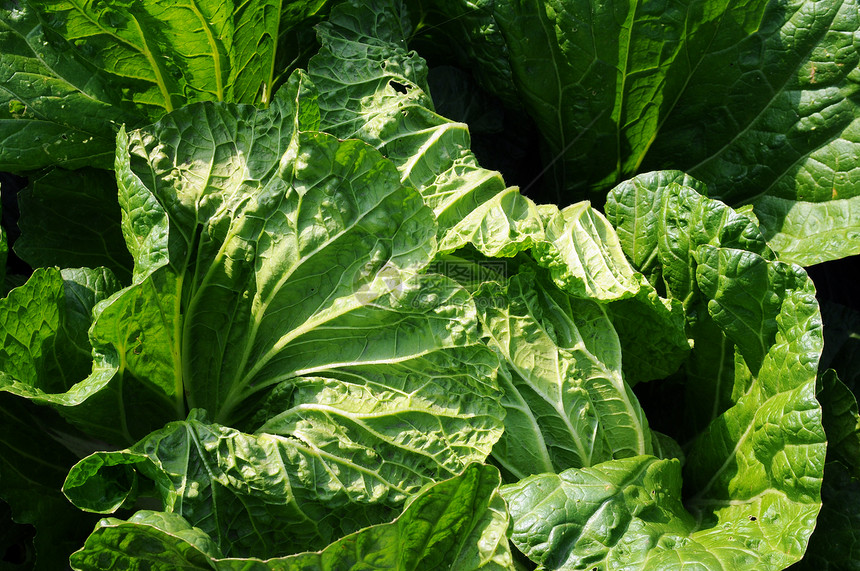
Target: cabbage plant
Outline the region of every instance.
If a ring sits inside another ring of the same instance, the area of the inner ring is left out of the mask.
[[[826,333],[803,251],[834,257],[856,249],[854,156],[856,91],[856,6],[826,1],[814,17],[785,3],[614,7],[615,12],[578,2],[416,3],[395,1],[175,3],[7,1],[0,11],[0,61],[8,80],[1,89],[0,166],[29,175],[15,250],[36,269],[0,300],[0,492],[15,521],[36,527],[28,563],[38,569],[112,570],[463,569],[783,569],[793,565],[844,565],[837,548],[851,543],[858,527],[842,524],[839,499],[856,491],[860,420],[850,378],[856,323],[846,314],[844,330]],[[559,204],[541,204],[477,157],[467,124],[444,116],[469,68],[482,96],[532,119],[539,130]],[[838,120],[811,113],[831,136],[800,139],[801,110],[785,135],[785,151],[804,158],[755,197],[759,175],[730,173],[730,158],[771,174],[787,160],[773,148],[754,163],[744,140],[781,118],[769,111],[796,103],[794,82],[814,50],[833,50],[833,65],[814,77]],[[705,81],[738,87],[712,70],[741,58],[747,67],[794,78],[745,105]],[[778,194],[814,160],[828,169],[807,190],[840,185],[826,201]],[[811,51],[791,47],[793,74],[765,63],[788,28],[810,30]],[[727,98],[721,113],[749,113],[752,124],[720,123],[734,134],[705,129],[704,95]],[[821,232],[795,232],[768,208],[778,202],[805,220],[827,212]],[[412,46],[428,46],[428,58],[459,58],[460,71],[436,75]],[[588,98],[593,81],[614,92]],[[626,50],[623,67],[604,50]],[[588,29],[596,52],[583,52]]]

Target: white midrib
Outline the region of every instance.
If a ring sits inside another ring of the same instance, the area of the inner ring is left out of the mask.
[[[233,383],[226,396],[222,412],[227,413],[242,400],[246,388],[250,385],[254,378],[271,360],[279,352],[290,342],[316,328],[322,324],[361,307],[363,303],[353,298],[341,298],[342,303],[336,312],[332,310],[316,314],[310,319],[280,338],[266,353],[260,356],[238,383]],[[375,205],[368,209],[351,224],[345,227],[322,243],[312,251],[302,256],[296,265],[283,275],[271,289],[269,297],[261,303],[255,314],[252,327],[248,334],[240,365],[237,370],[241,371],[245,369],[250,358],[257,335],[267,309],[284,285],[295,273],[302,266],[320,252],[352,230],[368,215],[376,211],[379,207],[391,194],[384,194]],[[384,294],[384,291],[378,291],[374,299]],[[407,253],[402,251],[400,255]]]

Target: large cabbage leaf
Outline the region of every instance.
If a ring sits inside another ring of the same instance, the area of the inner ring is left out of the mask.
[[[493,3],[447,2],[440,9],[413,2],[428,34],[448,40],[433,47],[472,69],[483,85],[508,101],[514,96],[538,126],[544,147],[544,162],[552,174],[548,195],[569,203],[586,197],[601,204],[608,189],[635,174],[655,169],[678,168],[706,182],[714,196],[733,205],[752,204],[769,242],[784,260],[808,265],[860,252],[860,237],[854,221],[858,218],[860,178],[857,159],[860,136],[858,53],[860,14],[856,0],[723,2],[684,0],[662,3],[595,4],[578,0],[499,0]],[[449,15],[469,13],[465,25]]]
[[[311,17],[326,6],[324,0],[309,2],[254,0],[238,2],[175,2],[168,5],[151,0],[129,3],[76,0],[61,2],[42,0],[6,0],[0,7],[0,170],[19,172],[45,167],[77,168],[86,165],[109,168],[113,161],[116,133],[122,124],[139,127],[185,104],[203,100],[269,104],[284,71],[274,64],[293,51],[294,36],[313,22]]]
[[[62,489],[79,509],[110,514],[123,505],[133,506],[138,493],[154,488],[167,513],[178,515],[207,534],[224,555],[240,557],[273,557],[307,549],[319,549],[349,532],[393,518],[408,495],[417,492],[423,485],[461,473],[471,460],[482,461],[482,456],[465,454],[451,446],[439,445],[444,439],[442,427],[433,432],[397,430],[400,420],[421,415],[420,407],[388,414],[350,410],[350,405],[295,402],[295,408],[327,409],[329,417],[305,415],[290,429],[271,434],[264,429],[252,435],[209,422],[201,411],[193,411],[188,421],[172,423],[124,451],[94,453],[73,467]],[[352,408],[371,406],[365,401]],[[147,485],[141,476],[153,481]]]
[[[499,473],[490,466],[471,465],[461,475],[429,486],[416,495],[394,521],[365,528],[342,538],[321,550],[267,560],[226,558],[203,530],[192,526],[180,516],[141,510],[127,520],[108,518],[101,521],[85,546],[72,557],[72,568],[80,570],[103,567],[107,561],[116,566],[147,563],[153,571],[171,571],[178,568],[222,571],[325,570],[370,570],[395,569],[405,571],[433,568],[503,570],[513,570],[511,553],[506,537],[508,518],[505,504],[498,493]]]
[[[608,459],[652,453],[651,433],[641,407],[621,374],[622,351],[617,335],[604,307],[592,300],[576,298],[554,288],[545,277],[540,278],[531,268],[524,268],[505,283],[487,282],[476,295],[483,323],[491,344],[504,358],[506,369],[500,378],[504,391],[503,405],[507,410],[504,434],[493,450],[493,457],[510,473],[519,478],[542,472],[557,472],[570,467],[592,466]]]
[[[532,476],[502,489],[512,513],[514,544],[545,569],[586,569],[603,566],[609,569],[681,569],[693,564],[709,569],[781,569],[801,558],[818,516],[825,443],[820,407],[815,398],[816,367],[822,344],[820,317],[811,282],[799,267],[765,259],[752,251],[703,244],[695,248],[689,260],[697,295],[704,296],[709,317],[734,351],[729,373],[716,375],[732,383],[723,409],[707,413],[706,423],[687,445],[684,469],[677,461],[644,456],[611,460],[595,466]],[[678,195],[682,187],[670,185],[665,192]],[[693,336],[697,344],[713,340]]]
[[[468,125],[451,121],[435,113],[426,82],[427,64],[419,55],[407,49],[405,42],[410,33],[408,15],[393,3],[381,1],[363,2],[351,1],[338,6],[327,21],[317,28],[322,50],[309,61],[308,74],[320,91],[321,129],[341,137],[359,138],[375,146],[397,165],[403,182],[419,190],[438,220],[440,238],[454,225],[475,208],[504,190],[505,184],[500,174],[480,167],[470,148]]]
[[[42,270],[4,302],[11,311],[6,335],[42,335],[43,345],[75,356],[30,353],[36,362],[24,370],[9,358],[3,377],[3,390],[55,407],[80,428],[114,443],[132,443],[195,407],[204,407],[216,421],[285,440],[302,449],[337,486],[360,490],[366,477],[374,481],[369,501],[397,505],[424,483],[457,474],[470,462],[484,461],[501,432],[502,410],[495,380],[497,357],[478,340],[476,308],[466,291],[444,275],[420,273],[435,252],[435,223],[418,192],[401,185],[396,168],[369,145],[298,128],[315,124],[314,96],[298,75],[267,110],[223,104],[201,104],[173,112],[147,129],[120,133],[118,157],[124,236],[135,260],[134,283],[90,307],[86,320],[69,328],[76,343],[67,342],[62,323],[62,280],[48,288],[39,281],[55,274]],[[37,314],[33,323],[17,319],[20,305]],[[340,482],[330,466],[341,466],[355,483]],[[61,360],[68,363],[62,384],[51,370]],[[203,130],[210,135],[208,146],[195,136]],[[336,493],[330,503],[344,502]]]

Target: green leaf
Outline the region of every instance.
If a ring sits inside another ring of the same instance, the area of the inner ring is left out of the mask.
[[[392,523],[373,526],[339,540],[318,553],[307,553],[268,562],[269,567],[259,566],[259,570],[274,568],[292,570],[312,568],[324,570],[347,569],[396,569],[404,571],[438,568],[461,569],[512,570],[513,565],[507,537],[508,517],[506,506],[498,491],[500,479],[497,469],[487,466],[471,465],[462,475],[430,486],[410,500],[404,512]]]
[[[92,402],[85,420],[94,432],[116,443],[130,443],[172,419],[184,417],[185,406],[204,406],[217,417],[237,421],[251,414],[260,398],[287,379],[366,364],[396,363],[465,346],[486,364],[491,353],[477,343],[477,318],[467,293],[448,280],[410,278],[431,260],[435,230],[431,215],[416,192],[401,186],[395,168],[359,141],[340,142],[322,133],[298,133],[296,127],[314,126],[313,94],[298,75],[267,111],[232,106],[192,106],[171,114],[149,130],[120,135],[122,147],[118,160],[124,235],[135,259],[135,283],[100,306],[90,336],[96,360],[91,377],[78,387]],[[236,145],[230,155],[214,137],[210,145],[187,149],[180,132],[207,126]],[[473,379],[494,377],[492,364],[478,371],[466,390],[492,396],[496,387]],[[485,435],[487,451],[497,436],[499,421],[492,419]],[[122,403],[119,422],[112,420],[117,402]],[[179,163],[187,178],[174,177]]]
[[[297,3],[288,1],[282,2],[271,0],[241,0],[237,2],[213,3],[209,6],[191,1],[188,6],[212,11],[228,21],[226,30],[232,31],[232,37],[216,36],[215,42],[221,42],[226,53],[221,62],[221,69],[216,72],[216,79],[225,83],[221,88],[222,96],[204,99],[244,103],[261,103],[266,106],[271,102],[276,88],[274,78],[275,62],[279,49],[279,35],[282,22],[287,26],[291,23],[285,15],[286,11],[281,9]],[[207,24],[213,25],[212,18]]]
[[[847,467],[854,478],[860,480],[860,416],[856,397],[841,381],[833,369],[827,369],[819,378],[819,389],[816,396],[822,406],[823,412],[823,425],[828,438],[828,461],[839,461]]]
[[[764,490],[743,501],[707,502],[714,517],[695,517],[686,510],[682,498],[681,468],[678,460],[662,460],[647,456],[612,460],[590,467],[532,476],[514,484],[503,486],[501,490],[511,512],[513,543],[543,569],[685,569],[692,565],[707,569],[781,569],[802,556],[818,510],[816,502],[805,503],[792,496],[794,483],[784,485],[775,481],[759,484]],[[766,487],[775,484],[781,488],[776,491]]]
[[[696,282],[702,294],[708,299],[707,308],[710,315],[739,351],[752,374],[757,374],[769,347],[773,345],[778,329],[777,319],[784,303],[779,293],[803,288],[808,279],[805,272],[798,270],[797,266],[771,262],[751,252],[703,245],[694,252],[696,264]]]
[[[121,215],[117,200],[116,178],[108,171],[85,169],[74,171],[55,169],[33,179],[29,186],[17,194],[21,214],[18,223],[21,233],[15,244],[15,253],[33,267],[57,266],[67,268],[104,266],[110,268],[122,282],[130,281],[132,261],[124,244],[120,226]]]
[[[83,513],[70,504],[60,491],[65,475],[78,459],[77,454],[86,453],[105,444],[90,439],[73,428],[47,407],[36,406],[19,397],[8,394],[0,394],[0,496],[8,502],[12,519],[18,523],[34,524],[37,533],[31,538],[36,562],[35,569],[48,571],[67,568],[69,555],[80,546],[90,528],[95,522],[93,516]]]
[[[117,445],[127,445],[167,422],[185,414],[185,396],[177,362],[180,357],[180,340],[177,333],[179,321],[175,314],[179,283],[175,275],[162,268],[141,284],[135,284],[118,292],[99,306],[89,336],[93,351],[92,373],[78,388],[82,398],[87,398],[87,430]]]
[[[557,290],[530,271],[522,271],[504,284],[489,282],[477,293],[478,306],[482,308],[481,319],[493,347],[503,356],[508,370],[500,378],[504,390],[503,405],[506,409],[505,432],[493,450],[493,456],[507,471],[519,478],[535,473],[559,471],[571,467],[590,466],[608,459],[651,453],[651,436],[643,411],[621,374],[621,348],[615,331],[604,308],[595,301],[575,298]]]
[[[655,204],[662,204],[664,189],[673,183],[691,188],[703,196],[707,196],[707,189],[705,185],[680,171],[656,171],[631,178],[612,189],[608,195],[604,209],[607,218],[616,230],[621,247],[633,266],[647,277],[653,286],[660,288],[662,275],[658,245],[661,233],[665,233],[663,218],[663,208],[655,208]]]
[[[860,550],[858,542],[860,535],[860,512],[856,509],[860,502],[860,480],[852,476],[849,470],[839,462],[828,462],[825,468],[825,475],[822,490],[822,508],[816,523],[816,528],[809,541],[808,548],[802,560],[789,568],[793,571],[857,571],[860,567]]]
[[[191,525],[178,514],[140,510],[126,521],[114,518],[105,518],[100,521],[82,549],[74,553],[70,559],[71,567],[77,571],[88,571],[94,569],[111,569],[144,565],[153,571],[171,571],[179,569],[185,571],[202,570],[211,571],[216,568],[213,563],[213,558],[220,558],[221,554],[208,535]]]
[[[721,2],[717,5],[683,0],[659,4],[599,5],[577,1],[525,2],[496,2],[494,16],[507,45],[514,81],[524,105],[542,132],[547,160],[554,157],[553,186],[570,201],[592,196],[602,202],[601,192],[636,172],[650,146],[686,88],[690,75],[699,67],[706,53],[719,51],[756,30],[761,14],[761,4]]]
[[[749,329],[766,350],[759,368],[754,357],[736,377],[745,391],[726,412],[712,422],[687,450],[685,484],[692,494],[687,504],[701,522],[738,521],[748,509],[755,508],[762,523],[780,528],[791,524],[791,538],[783,536],[770,548],[781,554],[773,562],[791,563],[802,555],[820,505],[819,493],[824,457],[824,434],[820,407],[814,396],[816,369],[822,345],[820,317],[812,283],[800,268],[777,262],[754,261],[769,265],[769,277],[763,298],[778,297],[782,302],[774,309],[775,336],[768,332],[768,313],[747,313],[750,293],[725,289],[707,305],[717,324],[723,320],[717,315],[724,313],[735,316],[724,333],[732,339],[738,323]],[[728,262],[720,267],[730,279],[738,280],[752,254],[736,250],[722,250],[716,254]],[[751,352],[740,345],[740,353],[746,359]],[[696,274],[715,271],[712,265]],[[785,515],[793,516],[790,524]]]
[[[759,220],[769,245],[782,260],[808,266],[860,253],[860,235],[855,222],[860,214],[860,199],[854,197],[843,199],[834,198],[825,202],[806,201],[765,195],[755,201],[755,213]]]
[[[485,256],[492,257],[511,257],[522,251],[532,248],[539,242],[545,240],[544,226],[538,206],[528,198],[521,195],[516,187],[510,187],[476,207],[446,233],[439,245],[440,252],[452,252],[470,244]]]
[[[27,282],[0,301],[0,334],[3,340],[0,350],[0,389],[52,407],[78,428],[93,436],[116,444],[131,442],[135,431],[150,429],[169,420],[171,407],[158,394],[133,384],[138,381],[130,375],[123,386],[123,369],[140,364],[153,365],[141,357],[128,329],[124,332],[112,318],[112,304],[123,292],[115,293],[120,287],[110,271],[105,269],[60,270],[49,268],[36,270]],[[112,336],[123,335],[121,346],[134,358],[121,362],[118,354],[104,349],[104,334]],[[137,297],[137,320],[159,320],[151,298]],[[125,398],[136,405],[125,410],[116,408]],[[169,351],[170,346],[156,346],[160,352]],[[132,329],[137,322],[133,321],[123,323]],[[120,371],[117,382],[110,382]]]
[[[693,562],[706,565],[710,569],[724,568],[716,558],[702,557],[708,553],[690,534],[696,523],[681,503],[681,470],[678,460],[661,460],[648,456],[636,457],[612,460],[590,467],[532,476],[514,484],[503,486],[501,492],[509,506],[512,522],[511,539],[515,546],[540,565],[539,569],[679,569]],[[728,551],[733,547],[730,541],[723,546]]]
[[[55,268],[36,270],[24,285],[11,291],[0,303],[0,388],[20,396],[40,398],[47,397],[47,393],[63,393],[89,374],[91,359],[87,331],[92,310],[96,303],[118,289],[118,285],[108,270],[68,270],[62,273]]]
[[[104,394],[125,389],[118,401],[129,434],[139,434],[148,420],[135,409],[141,399],[151,399],[141,413],[155,409],[177,417],[185,406],[206,409],[218,425],[192,418],[151,434],[127,451],[92,456],[72,472],[66,488],[81,508],[104,512],[135,501],[136,472],[117,466],[133,465],[156,484],[165,505],[214,537],[223,552],[259,555],[293,552],[306,542],[320,548],[342,534],[387,516],[421,485],[460,473],[468,463],[485,461],[502,430],[495,354],[479,341],[477,312],[469,293],[446,276],[423,273],[435,252],[436,223],[417,191],[402,185],[396,167],[366,143],[303,129],[315,126],[315,93],[297,73],[266,110],[226,104],[197,104],[172,112],[150,127],[119,136],[118,170],[124,234],[135,259],[134,283],[103,304],[90,334],[99,366],[116,371]],[[247,464],[248,478],[266,483],[247,483],[231,470],[236,463]],[[266,474],[276,468],[279,475],[272,483]]]
[[[232,15],[229,4],[204,2],[175,2],[167,6],[150,1],[123,5],[100,3],[90,0],[71,0],[63,1],[33,0],[32,4],[42,15],[43,26],[76,47],[75,54],[119,84],[134,87],[121,99],[124,106],[139,109],[144,116],[155,117],[187,103],[203,100],[224,100],[229,78],[229,53],[232,47]]]
[[[327,134],[299,132],[291,128],[296,111],[286,95],[264,113],[251,108],[196,106],[173,113],[149,130],[131,134],[121,184],[129,212],[127,233],[140,232],[130,243],[140,243],[138,281],[159,264],[176,276],[179,298],[166,305],[184,308],[181,317],[174,308],[181,345],[181,374],[191,407],[204,406],[218,419],[227,419],[248,397],[293,376],[318,371],[340,363],[398,360],[430,350],[424,341],[444,345],[469,344],[469,327],[453,326],[460,306],[442,304],[453,292],[437,294],[440,304],[434,307],[376,300],[401,286],[403,295],[415,297],[419,284],[410,285],[409,277],[427,264],[433,253],[435,228],[431,214],[417,193],[401,185],[396,169],[369,146],[358,141],[339,141]],[[428,334],[403,337],[405,329],[382,326],[402,320],[399,310],[411,314]],[[209,146],[188,147],[186,142],[202,125],[216,134]],[[353,333],[333,337],[329,329],[347,326]],[[222,141],[233,141],[234,150],[225,156]],[[303,86],[299,79],[292,83],[294,98]],[[182,164],[186,176],[176,179],[176,164]],[[390,341],[369,344],[370,339],[384,337]],[[328,352],[313,343],[323,343],[333,348]],[[206,166],[215,161],[217,172]]]
[[[387,491],[388,501],[397,502],[402,489],[427,479],[439,480],[460,472],[468,461],[483,461],[501,434],[501,419],[504,413],[498,403],[498,389],[492,379],[498,365],[493,355],[481,346],[432,353],[398,363],[345,367],[343,372],[333,371],[325,377],[306,377],[282,384],[262,402],[250,426],[257,426],[255,434],[282,435],[331,460],[335,465],[332,472],[342,472],[341,480],[362,480],[364,472],[377,474],[371,478],[396,483],[397,490]],[[319,498],[329,497],[322,491],[318,491]]]
[[[470,136],[466,125],[449,121],[435,113],[426,84],[427,65],[415,52],[406,51],[405,43],[410,33],[407,15],[387,1],[359,2],[354,0],[340,5],[333,11],[328,21],[317,28],[322,50],[309,62],[308,73],[321,93],[322,129],[342,138],[359,138],[376,147],[397,166],[403,182],[417,189],[438,220],[440,238],[471,211],[504,190],[506,186],[499,173],[480,168],[470,148]]]
[[[86,62],[75,58],[68,43],[46,35],[34,9],[26,2],[4,2],[0,7],[0,86],[0,149],[0,170],[20,172],[47,166],[60,166],[71,169],[90,164],[105,168],[111,165],[114,149],[115,127],[124,122],[134,125],[145,121],[145,117],[133,110],[125,110],[117,106],[118,97],[103,75]]]
[[[535,258],[541,266],[548,268],[557,286],[573,295],[603,301],[613,301],[635,296],[640,290],[640,282],[625,256],[617,235],[607,219],[585,201],[546,215],[545,240],[538,243],[534,250]]]
[[[679,569],[694,563],[707,568],[781,569],[801,558],[819,510],[825,443],[821,409],[814,396],[817,363],[822,348],[821,323],[813,285],[800,267],[767,259],[772,256],[751,219],[676,183],[675,175],[649,175],[611,192],[609,217],[619,225],[622,245],[651,270],[648,274],[688,308],[688,330],[696,345],[687,367],[666,388],[665,399],[678,399],[679,390],[686,392],[683,408],[699,417],[685,430],[676,425],[672,428],[687,440],[682,497],[678,467],[649,458],[611,460],[603,465],[528,478],[503,493],[511,506],[515,543],[546,569],[571,568]],[[659,207],[659,215],[642,229],[633,215],[650,200]],[[671,426],[671,414],[662,415],[661,424]],[[661,485],[642,486],[649,479]],[[671,491],[661,498],[660,490]]]
[[[854,0],[838,0],[813,4],[797,1],[767,3],[757,32],[719,51],[711,49],[691,76],[687,88],[657,138],[644,164],[645,168],[679,168],[708,183],[713,195],[731,204],[752,203],[771,247],[787,260],[807,265],[860,252],[860,237],[854,229],[858,210],[858,150],[860,131],[857,31],[860,27],[860,12]]]
[[[645,457],[636,457],[611,461],[589,468],[567,470],[559,474],[545,474],[533,476],[518,483],[502,487],[502,495],[509,504],[513,523],[511,538],[514,544],[544,569],[684,569],[692,565],[708,569],[782,569],[788,560],[773,524],[794,511],[777,513],[774,505],[763,515],[756,506],[746,505],[737,520],[724,522],[719,529],[701,529],[701,524],[686,511],[681,501],[681,470],[678,461]],[[800,557],[796,548],[790,557]]]
[[[688,337],[695,341],[684,370],[686,380],[683,384],[686,405],[683,409],[686,427],[684,435],[678,435],[683,441],[697,433],[746,392],[746,384],[735,376],[742,374],[747,365],[735,363],[735,346],[709,314],[707,299],[696,282],[697,252],[703,246],[722,246],[742,249],[762,257],[746,257],[759,271],[758,284],[771,269],[764,262],[774,257],[758,227],[748,216],[704,195],[705,185],[676,171],[643,174],[619,185],[609,193],[606,206],[607,218],[616,227],[624,252],[647,277],[658,292],[664,292],[670,303],[682,303],[686,317]],[[747,338],[739,331],[735,331],[735,338],[746,344],[765,343],[754,336]],[[680,350],[680,335],[676,331],[674,341],[662,346],[661,351],[673,346]],[[706,283],[714,295],[720,278],[712,273],[713,280]],[[765,290],[752,288],[747,292],[750,296],[769,295]],[[751,300],[749,310],[761,312],[755,300]],[[736,290],[741,287],[722,278],[723,283]],[[752,276],[741,276],[744,283],[752,281]],[[667,328],[662,331],[665,339],[673,329]],[[723,314],[724,322],[732,317]]]
[[[115,566],[146,561],[152,570],[197,569],[224,571],[254,571],[314,569],[326,570],[395,569],[406,571],[433,568],[507,570],[514,569],[506,536],[508,518],[505,504],[498,492],[499,478],[497,470],[488,466],[472,465],[461,475],[425,488],[411,500],[401,515],[392,522],[370,526],[340,539],[317,553],[305,553],[263,561],[256,559],[223,559],[217,547],[205,533],[175,514],[140,511],[127,521],[110,518],[102,520],[83,548],[72,557],[73,568],[82,570],[104,565],[108,560]]]
[[[699,299],[695,285],[693,253],[700,245],[707,244],[745,249],[770,259],[774,258],[760,230],[754,221],[717,200],[708,198],[705,185],[676,170],[640,175],[613,188],[607,197],[606,216],[618,233],[621,246],[635,268],[645,274],[656,288],[668,297],[681,300],[688,311]]]
[[[17,172],[56,166],[72,169],[87,166],[111,168],[116,134],[120,124],[132,128],[150,123],[170,111],[196,101],[223,101],[269,105],[275,90],[283,81],[276,73],[293,66],[284,58],[300,35],[305,35],[312,22],[307,19],[321,11],[326,2],[247,0],[239,2],[184,1],[167,5],[151,0],[131,3],[101,2],[93,0],[9,0],[0,7],[0,119],[0,169]]]
[[[388,404],[378,395],[366,394],[367,402],[358,402],[359,389],[330,381],[320,390],[321,379],[309,379],[294,388],[293,407],[252,435],[208,422],[200,413],[192,413],[188,421],[172,423],[125,451],[96,453],[79,462],[71,471],[62,489],[78,508],[107,514],[135,501],[141,474],[153,481],[166,511],[177,514],[207,534],[225,555],[269,557],[322,547],[345,533],[391,518],[408,495],[431,482],[430,473],[442,480],[462,472],[470,462],[483,460],[490,451],[467,450],[474,445],[459,440],[469,437],[454,414],[457,405],[450,405],[446,414],[441,405],[414,405],[411,411],[400,403]],[[446,449],[439,446],[446,430],[456,431]],[[352,391],[338,402],[328,402],[345,391]],[[401,425],[415,423],[416,429],[400,431]],[[418,397],[426,403],[428,394],[418,388]],[[462,410],[464,420],[473,411]],[[447,416],[454,422],[439,422]],[[425,432],[435,422],[434,432]],[[376,441],[376,452],[369,445]]]
[[[152,480],[165,512],[182,516],[190,524],[202,530],[225,555],[269,557],[287,554],[308,546],[322,547],[340,535],[372,523],[371,518],[392,517],[394,505],[384,506],[387,482],[381,481],[367,490],[341,483],[336,476],[326,472],[327,455],[317,454],[290,438],[264,434],[256,436],[242,433],[235,429],[207,422],[201,414],[193,413],[188,421],[170,423],[127,450],[115,452],[99,452],[84,459],[71,470],[63,487],[64,494],[79,508],[109,514],[123,505],[133,506],[140,488],[151,487],[143,478]],[[318,497],[317,488],[341,500],[328,507]],[[365,498],[364,507],[354,503],[375,492],[377,498]],[[371,499],[382,505],[368,506]]]

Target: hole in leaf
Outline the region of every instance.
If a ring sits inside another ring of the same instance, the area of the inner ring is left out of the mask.
[[[388,85],[398,92],[404,94],[408,93],[408,86],[398,82],[391,80]]]

